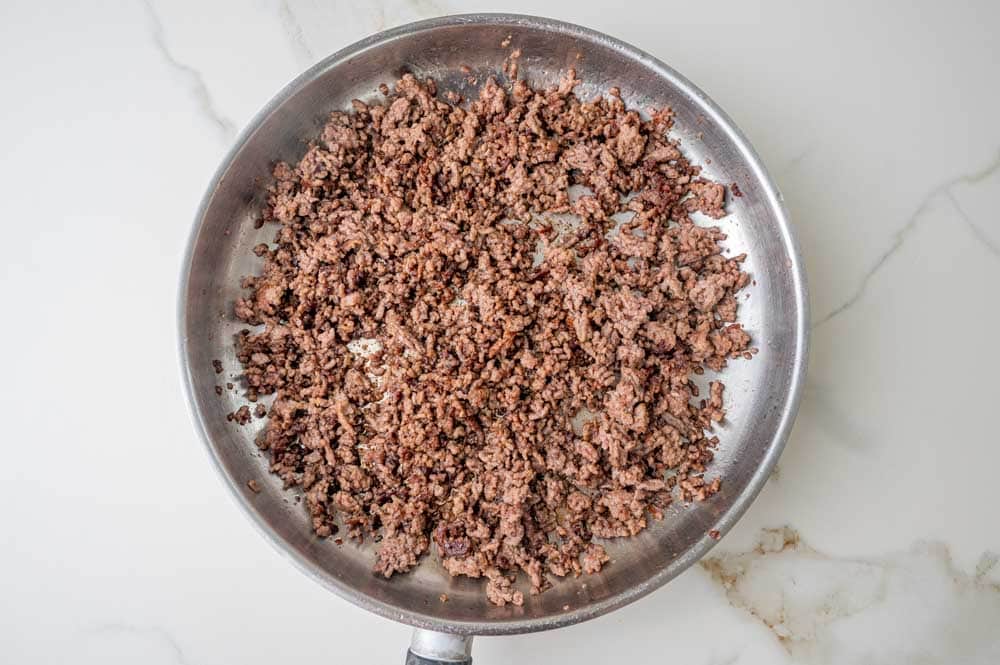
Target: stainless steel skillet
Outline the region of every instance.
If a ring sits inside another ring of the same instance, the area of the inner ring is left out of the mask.
[[[638,49],[586,28],[543,18],[500,14],[474,14],[428,20],[382,32],[331,55],[289,84],[251,121],[216,172],[201,203],[184,261],[179,296],[179,333],[184,382],[196,425],[219,471],[244,510],[268,540],[315,580],[361,607],[416,627],[408,659],[415,663],[469,660],[471,636],[517,633],[555,628],[597,617],[655,590],[702,557],[715,542],[709,531],[727,532],[757,495],[781,452],[796,412],[807,362],[808,307],[804,273],[781,196],[744,136],[711,100],[674,70]],[[235,427],[224,417],[241,403],[233,392],[217,396],[213,387],[238,371],[232,336],[245,326],[232,316],[240,278],[258,268],[251,247],[270,240],[274,230],[253,228],[274,160],[297,161],[331,110],[348,109],[353,98],[375,98],[378,84],[394,82],[404,70],[436,79],[440,92],[452,89],[466,96],[475,93],[462,66],[481,82],[488,74],[504,79],[499,67],[512,48],[521,48],[520,73],[536,84],[554,84],[566,67],[575,67],[582,82],[577,93],[586,98],[617,85],[631,107],[673,106],[682,147],[714,180],[737,184],[743,195],[730,201],[730,216],[722,221],[729,253],[748,252],[746,267],[756,281],[741,304],[740,318],[761,351],[751,362],[734,362],[725,372],[728,414],[714,468],[725,478],[720,492],[705,503],[672,507],[665,518],[635,538],[607,544],[613,562],[598,575],[562,580],[544,594],[527,597],[524,607],[493,607],[485,601],[479,581],[450,577],[431,556],[410,574],[386,580],[372,574],[373,546],[336,545],[313,537],[306,513],[267,471],[266,460],[256,453],[253,429]],[[227,374],[217,375],[212,365],[220,359]],[[246,485],[256,479],[259,494]]]

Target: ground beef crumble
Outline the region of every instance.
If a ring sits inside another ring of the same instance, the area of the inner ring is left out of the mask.
[[[240,407],[235,411],[227,415],[227,420],[234,421],[241,425],[246,425],[251,419],[251,412],[248,406],[245,405]]]
[[[578,81],[570,70],[556,87],[537,91],[521,80],[506,89],[490,79],[466,108],[438,99],[434,83],[405,75],[377,105],[354,101],[352,112],[335,112],[297,165],[277,163],[262,220],[279,226],[274,244],[255,247],[264,267],[241,284],[249,293],[235,304],[236,316],[251,326],[236,341],[249,396],[275,395],[259,444],[286,485],[301,487],[317,535],[332,536],[341,522],[352,538],[380,542],[374,571],[387,577],[410,570],[432,548],[450,574],[485,579],[485,594],[496,605],[525,602],[514,582],[519,570],[538,594],[555,578],[599,571],[610,557],[597,539],[634,536],[674,500],[704,500],[719,489],[720,480],[703,476],[713,457],[712,425],[724,418],[722,382],[714,382],[702,402],[691,377],[747,353],[751,337],[736,322],[736,292],[750,280],[740,267],[745,256],[724,257],[720,229],[693,224],[690,213],[725,216],[726,187],[704,179],[669,136],[673,113],[663,108],[646,119],[626,108],[618,92],[584,103],[572,93]],[[246,423],[251,411],[244,405],[231,418]],[[582,196],[570,196],[573,185],[587,188]],[[549,216],[570,213],[570,223]]]

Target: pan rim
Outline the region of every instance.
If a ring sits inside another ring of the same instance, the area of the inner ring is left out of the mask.
[[[374,599],[330,576],[289,547],[255,510],[236,480],[225,469],[208,432],[205,417],[194,397],[194,381],[189,360],[187,306],[192,261],[208,207],[237,155],[269,117],[294,93],[329,69],[365,51],[409,35],[445,27],[468,25],[497,25],[532,28],[562,33],[621,51],[648,68],[695,101],[735,145],[747,169],[761,182],[769,209],[775,217],[783,245],[788,252],[795,307],[795,349],[791,359],[791,382],[781,406],[782,414],[761,461],[744,489],[718,519],[717,528],[723,535],[743,516],[763,487],[784,448],[801,400],[808,358],[809,308],[806,279],[798,243],[790,224],[781,193],[744,134],[715,102],[677,71],[651,55],[631,45],[593,29],[550,18],[510,13],[467,13],[422,20],[374,34],[329,55],[289,82],[262,107],[242,130],[215,171],[198,206],[184,252],[176,304],[178,315],[178,345],[182,387],[192,422],[214,466],[240,508],[266,540],[305,574],[342,598],[373,613],[420,628],[458,634],[489,635],[526,633],[567,626],[600,616],[643,597],[661,587],[702,558],[717,542],[707,534],[663,569],[642,582],[605,599],[561,614],[526,619],[472,620],[447,620]]]

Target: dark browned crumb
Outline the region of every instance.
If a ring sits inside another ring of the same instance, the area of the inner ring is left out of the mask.
[[[521,49],[514,49],[505,60],[502,68],[503,72],[508,75],[509,79],[513,80],[517,78],[519,69],[519,60],[522,54]]]
[[[220,396],[223,394],[223,390],[221,386],[217,385],[214,388],[216,395]]]
[[[251,413],[248,406],[245,405],[240,407],[235,411],[227,416],[228,420],[234,421],[241,425],[247,424],[251,418]]]
[[[737,183],[733,182],[730,186],[730,190],[733,196],[739,198],[743,196],[743,194]]]
[[[253,479],[247,481],[247,486],[251,491],[258,494],[261,490],[260,486],[257,480]]]
[[[704,179],[669,134],[674,119],[669,109],[656,110],[647,121],[627,108],[618,94],[584,103],[574,95],[575,75],[571,70],[558,86],[541,91],[517,80],[508,91],[490,79],[466,109],[437,98],[432,84],[405,75],[382,104],[355,102],[351,113],[335,112],[298,165],[277,164],[263,217],[279,227],[260,273],[243,281],[249,295],[235,303],[236,316],[259,329],[240,333],[237,350],[251,396],[275,394],[260,442],[286,486],[301,487],[316,535],[331,536],[339,520],[352,538],[380,540],[374,570],[387,577],[410,570],[433,548],[450,574],[485,579],[486,596],[496,605],[524,603],[514,578],[526,574],[532,593],[544,590],[552,578],[596,572],[609,561],[600,539],[636,536],[673,501],[702,501],[719,490],[720,478],[705,478],[717,440],[710,431],[724,416],[721,383],[714,381],[703,406],[696,403],[692,374],[719,369],[748,349],[750,338],[737,321],[736,293],[748,283],[741,256],[723,256],[721,229],[693,223],[693,211],[718,219],[725,215],[725,186]],[[575,224],[549,224],[540,215],[574,214]],[[580,198],[569,197],[573,184],[588,188]],[[347,346],[369,341],[367,353]]]
[[[258,418],[263,418],[266,414],[266,407],[262,404],[257,404],[253,412],[254,416]]]
[[[258,229],[263,228],[265,221],[261,218],[256,218],[254,224],[254,229]]]
[[[223,369],[223,365],[221,361],[215,358],[212,362],[213,367],[216,374],[222,373]]]
[[[230,382],[227,382],[226,384],[226,388],[229,390],[233,390],[234,386],[234,384]]]
[[[713,539],[717,541],[720,540],[721,536],[720,532],[715,529],[711,529],[708,533],[709,536]]]

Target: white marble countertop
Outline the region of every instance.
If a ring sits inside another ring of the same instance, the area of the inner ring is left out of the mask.
[[[477,641],[476,662],[683,663],[693,665],[811,663],[1000,663],[1000,437],[990,423],[996,399],[1000,223],[994,202],[1000,191],[999,4],[990,2],[840,3],[806,2],[608,3],[451,0],[266,0],[213,2],[5,3],[0,12],[0,52],[6,74],[0,134],[5,249],[0,269],[5,421],[0,479],[0,661],[14,663],[400,663],[409,628],[363,612],[311,582],[264,543],[226,494],[192,429],[179,388],[173,306],[182,250],[202,190],[238,130],[277,90],[308,65],[368,33],[420,18],[469,10],[542,13],[608,32],[660,57],[705,89],[749,135],[784,192],[804,252],[814,318],[810,375],[796,427],[775,475],[750,511],[704,562],[656,593],[612,615],[555,632]]]

